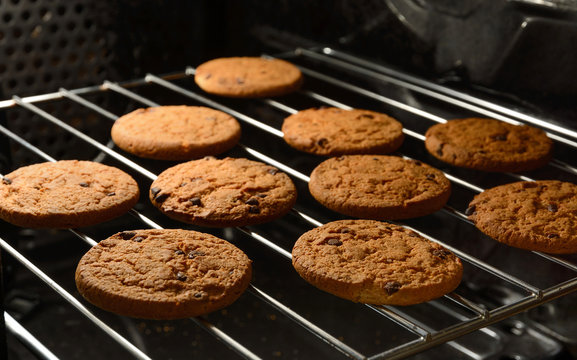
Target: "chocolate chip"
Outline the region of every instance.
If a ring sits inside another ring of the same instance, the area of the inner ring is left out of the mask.
[[[534,188],[539,186],[538,184],[532,181],[527,181],[522,183],[522,187],[526,189],[529,188]]]
[[[469,207],[465,210],[465,215],[468,216],[473,215],[475,213],[476,209],[475,205],[473,205]]]
[[[276,175],[279,171],[279,170],[275,168],[272,168],[267,171],[267,172],[272,175]]]
[[[79,186],[86,188],[89,187],[89,184],[85,182],[81,182],[80,184],[79,182]]]
[[[12,180],[11,180],[8,178],[4,177],[2,180],[2,181],[5,185],[9,185],[12,184]]]
[[[111,193],[107,193],[106,196],[114,196],[117,194],[114,192],[109,192]]]
[[[443,156],[443,153],[442,146],[441,146],[437,149],[436,154],[441,157]]]
[[[267,196],[267,195],[262,193],[260,193],[255,196],[262,198],[268,197]]]
[[[331,238],[326,241],[327,245],[338,246],[342,245],[342,241],[341,241],[338,239],[335,238]]]
[[[179,272],[176,274],[177,280],[181,281],[185,281],[187,278],[186,274],[182,272]]]
[[[437,177],[433,174],[427,174],[426,177],[427,180],[433,180]]]
[[[212,74],[210,73],[209,73],[205,75],[205,79],[207,79],[211,78]]]
[[[201,200],[199,197],[194,197],[189,200],[192,204],[193,205],[197,206],[201,206],[202,205]]]
[[[162,194],[158,194],[154,199],[157,203],[161,203],[165,201],[170,195],[169,193],[160,193]]]
[[[395,293],[400,289],[402,285],[400,283],[393,281],[391,282],[387,282],[384,287],[387,294],[390,295],[394,294]]]
[[[132,241],[137,242],[141,242],[146,238],[142,236],[136,236],[138,237],[134,237],[132,240]]]
[[[552,203],[548,205],[547,210],[554,213],[558,211],[558,206],[555,204]]]
[[[552,234],[547,234],[547,238],[551,239],[555,238],[559,238],[559,235],[557,234],[550,233]]]
[[[370,114],[362,114],[358,117],[365,118],[373,119],[374,117],[374,116]]]
[[[479,150],[478,153],[481,154],[486,154],[487,152],[483,150]]]
[[[245,80],[241,78],[236,78],[237,85],[238,84],[240,84],[241,85],[245,83]]]
[[[507,135],[505,134],[501,134],[493,136],[492,135],[491,139],[497,141],[503,141],[507,140]]]
[[[317,145],[323,148],[328,144],[328,139],[324,138],[320,138],[322,139],[317,140]]]
[[[260,212],[260,208],[257,206],[250,206],[248,212],[252,214],[259,214]]]
[[[422,162],[417,160],[413,160],[413,162],[412,160],[413,164],[418,165],[416,166],[421,166],[422,164]]]
[[[197,257],[198,256],[204,256],[207,254],[203,252],[198,250],[192,250],[194,251],[190,251],[187,256],[189,259],[193,259]]]
[[[253,197],[249,198],[245,203],[245,204],[252,205],[259,205],[259,202],[257,198]]]
[[[450,256],[450,252],[448,250],[444,249],[434,249],[432,252],[433,255],[438,257],[442,259],[446,259],[449,254]]]
[[[175,252],[175,254],[179,255],[183,255],[185,254],[184,251],[183,251],[179,249],[178,248]]]
[[[202,298],[203,296],[203,294],[201,293],[195,293],[194,296],[196,298]]]
[[[179,187],[183,187],[188,184],[185,182],[181,183],[179,186]]]
[[[123,240],[129,240],[137,234],[134,232],[126,231],[118,234]]]
[[[160,188],[154,187],[150,189],[151,194],[155,197],[161,190]]]

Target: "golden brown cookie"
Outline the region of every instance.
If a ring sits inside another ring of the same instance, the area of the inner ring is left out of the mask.
[[[453,253],[443,247],[424,238],[412,231],[396,225],[370,220],[342,220],[329,223],[305,233],[297,240],[292,251],[293,266],[304,279],[320,289],[335,295],[352,301],[373,304],[408,305],[425,302],[442,296],[454,290],[460,283],[463,271],[461,262]]]
[[[529,250],[560,254],[571,253],[577,253],[577,185],[571,183],[552,180],[544,180],[533,182],[517,182],[499,186],[489,189],[474,197],[466,212],[469,217],[480,230],[494,239],[511,246]]]
[[[242,251],[226,241],[208,234],[193,231],[162,229],[164,230],[139,230],[120,232],[102,241],[87,252],[80,261],[77,268],[75,278],[78,290],[89,302],[105,310],[127,316],[150,319],[175,319],[199,316],[227,306],[236,301],[248,286],[251,279],[251,261]]]
[[[359,109],[347,110],[336,108],[314,108],[300,111],[286,118],[283,123],[282,128],[284,139],[289,145],[301,151],[319,155],[330,156],[349,154],[383,154],[392,152],[398,149],[402,144],[404,137],[402,130],[402,124],[396,120],[384,114],[372,111]]]
[[[237,120],[231,116],[223,112],[205,107],[195,106],[162,106],[136,110],[119,118],[114,124],[111,130],[111,136],[116,145],[126,151],[141,157],[164,160],[189,160],[210,155],[216,155],[228,150],[237,144],[241,135],[241,128]]]
[[[548,163],[552,156],[553,143],[542,130],[526,125],[515,126],[498,120],[478,118],[449,120],[447,123],[434,125],[427,130],[425,144],[427,150],[434,156],[443,161],[456,166],[486,171],[500,172],[513,171],[511,172],[532,170],[543,166]]]
[[[309,189],[314,198],[322,204],[332,210],[350,216],[378,220],[414,218],[428,214],[441,209],[449,198],[451,191],[451,186],[449,181],[442,172],[419,161],[407,160],[398,157],[382,155],[349,155],[336,158],[331,158],[323,162],[314,169],[310,176]]]
[[[300,70],[294,65],[286,61],[278,59],[269,59],[258,57],[231,57],[214,59],[199,65],[195,73],[195,81],[200,88],[209,93],[228,97],[249,98],[275,96],[287,94],[299,89],[302,82],[302,75]]]
[[[0,183],[0,218],[17,226],[36,228],[73,228],[94,225],[117,217],[125,213],[135,205],[140,197],[138,185],[132,177],[119,169],[94,162],[86,161],[66,160],[64,161],[40,163],[20,168],[5,176]]]
[[[290,210],[296,201],[296,188],[289,177],[274,167],[258,162],[240,158],[231,158],[219,159],[208,157],[177,165],[164,171],[151,185],[149,196],[153,204],[168,216],[177,220],[197,225],[216,227],[243,226],[267,222],[282,216]]]

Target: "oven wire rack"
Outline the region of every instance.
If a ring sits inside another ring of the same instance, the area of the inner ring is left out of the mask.
[[[432,236],[411,228],[427,238],[448,248],[468,264],[508,283],[524,294],[521,298],[502,306],[491,308],[475,302],[456,292],[448,294],[444,297],[471,315],[467,316],[446,307],[440,309],[458,320],[456,324],[437,330],[413,318],[398,307],[358,304],[374,310],[376,316],[381,316],[414,334],[413,340],[375,354],[363,354],[307,319],[264,291],[251,284],[248,292],[313,334],[322,342],[352,359],[397,359],[413,355],[440,344],[447,343],[459,351],[460,347],[452,340],[570,293],[577,289],[577,264],[560,256],[534,252],[538,256],[574,272],[574,277],[546,288],[540,288],[514,276]],[[20,107],[32,112],[84,141],[106,155],[120,162],[150,180],[155,180],[157,175],[112,149],[112,143],[102,144],[35,105],[50,100],[68,100],[87,108],[114,122],[119,116],[82,97],[84,95],[110,91],[147,106],[160,106],[154,101],[140,95],[130,89],[155,85],[184,96],[199,104],[223,111],[245,123],[258,128],[277,138],[283,138],[280,130],[199,93],[197,89],[191,90],[178,85],[173,81],[194,76],[195,69],[189,66],[184,71],[161,76],[149,74],[139,79],[118,83],[106,81],[99,85],[69,90],[62,88],[57,92],[25,97],[13,96],[11,100],[0,101],[0,109]],[[278,57],[304,57],[401,87],[480,114],[516,124],[524,122],[545,128],[552,139],[577,149],[577,133],[544,120],[384,67],[329,48],[317,49],[298,49]],[[148,355],[93,314],[79,301],[10,245],[10,239],[0,239],[1,247],[109,336],[136,359],[151,359]],[[437,123],[446,122],[445,118],[316,71],[301,66],[304,75],[385,104]],[[260,359],[254,352],[200,316],[191,320],[242,357],[248,359]],[[6,312],[7,328],[44,360],[58,358]],[[298,181],[309,182],[308,176],[273,158],[240,143],[239,146],[249,156],[279,168]],[[291,254],[271,240],[250,229],[242,227],[235,229],[286,259],[286,266],[290,266]],[[57,160],[0,124],[0,133],[47,161]],[[346,104],[314,91],[303,89],[298,93],[323,105],[351,109],[354,104]],[[257,100],[288,115],[299,111],[276,98]],[[484,189],[468,181],[446,173],[451,182],[474,193],[479,193]],[[290,215],[298,217],[314,226],[319,226],[323,223],[305,212],[293,209]],[[130,213],[146,227],[161,228],[158,224],[132,208]],[[570,174],[577,174],[577,168],[555,158],[550,165]],[[442,210],[456,219],[471,224],[464,213],[446,205]],[[70,229],[73,234],[92,247],[97,242],[83,233]],[[404,129],[405,136],[424,141],[424,135],[409,129]],[[506,174],[515,180],[533,181],[533,179],[517,174]]]

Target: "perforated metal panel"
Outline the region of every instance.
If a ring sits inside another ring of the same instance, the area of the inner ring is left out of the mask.
[[[104,32],[95,19],[97,10],[93,2],[85,0],[57,0],[49,1],[27,0],[1,0],[0,6],[0,93],[3,99],[13,95],[22,96],[38,93],[56,91],[60,88],[75,88],[102,82],[109,74],[112,54]],[[12,109],[5,111],[10,128],[24,134],[25,138],[32,143],[46,147],[53,156],[69,158],[79,151],[93,151],[65,132],[38,121],[37,117],[28,112]],[[72,112],[72,108],[65,103],[47,104],[50,111],[65,119],[72,119],[83,126],[85,131],[98,138],[103,136],[95,125],[96,117],[88,112]],[[27,163],[33,161],[25,158],[30,155],[13,147],[12,156],[16,162]],[[92,99],[103,106],[102,99]]]

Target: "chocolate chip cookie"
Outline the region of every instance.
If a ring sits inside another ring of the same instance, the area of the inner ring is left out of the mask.
[[[326,160],[316,167],[310,175],[309,189],[314,198],[329,209],[350,216],[378,220],[413,218],[429,214],[442,208],[449,198],[451,191],[451,184],[441,171],[419,161],[408,160],[398,157],[382,155],[348,155]]]
[[[105,310],[127,316],[150,319],[174,319],[198,316],[228,306],[238,299],[251,282],[251,261],[242,251],[226,241],[208,234],[192,231],[164,229],[162,230],[140,230],[120,232],[102,241],[87,252],[79,262],[75,276],[77,288],[84,298],[93,304]]]
[[[140,197],[138,185],[132,177],[119,169],[90,161],[65,160],[64,161],[40,163],[20,168],[4,176],[0,183],[0,218],[17,226],[36,228],[74,228],[94,225],[117,217],[125,213],[135,205]]]
[[[533,182],[517,182],[499,186],[486,190],[473,198],[466,213],[469,217],[480,230],[496,240],[511,246],[529,250],[560,254],[577,253],[577,185],[571,183],[552,180],[545,180]]]
[[[255,161],[239,158],[231,158],[219,159],[209,157],[177,165],[162,172],[151,186],[149,196],[152,203],[166,215],[177,220],[195,225],[217,227],[242,226],[268,222],[286,214],[296,202],[296,188],[289,177],[274,167]]]
[[[412,231],[396,225],[370,220],[342,220],[329,223],[305,233],[297,240],[292,251],[292,260],[294,268],[305,280],[322,290],[351,301],[373,304],[406,305],[421,303],[437,298],[454,290],[460,283],[463,271],[461,262],[453,253],[443,247],[424,238]]]
[[[349,154],[383,154],[392,152],[398,149],[402,144],[404,137],[402,130],[402,124],[396,120],[384,114],[372,111],[359,109],[347,110],[336,108],[314,108],[300,111],[286,118],[283,123],[282,128],[284,139],[289,145],[301,151],[318,155],[331,156]]]
[[[301,85],[303,77],[301,71],[294,65],[286,61],[278,59],[270,59],[258,57],[231,57],[214,59],[199,65],[195,73],[195,81],[200,88],[206,92],[222,96],[241,98],[252,98],[284,95],[297,90]]]
[[[200,106],[162,106],[136,110],[119,118],[114,124],[111,130],[111,136],[116,145],[126,151],[141,157],[164,160],[189,160],[210,155],[215,155],[225,152],[237,144],[241,135],[241,128],[237,120],[231,116],[220,111]]]
[[[494,172],[511,172],[532,170],[546,165],[552,157],[553,143],[542,130],[526,125],[515,126],[495,119],[469,118],[463,119],[451,120],[444,124],[437,124],[427,130],[425,144],[427,150],[435,157],[450,164],[461,167]]]

